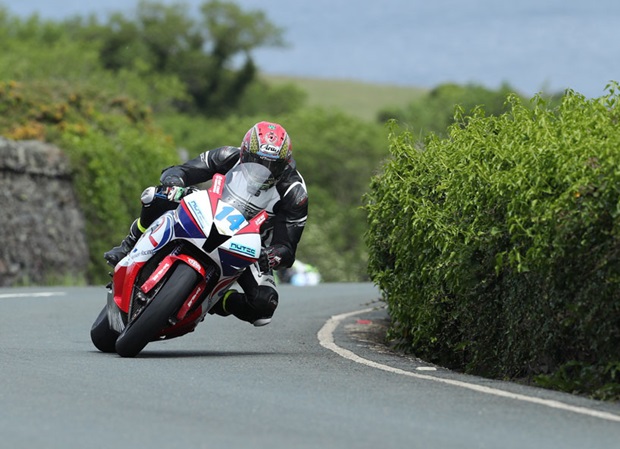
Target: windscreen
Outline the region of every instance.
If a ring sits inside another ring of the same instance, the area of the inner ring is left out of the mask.
[[[257,163],[245,162],[237,165],[227,173],[222,198],[223,201],[233,206],[243,214],[246,220],[250,220],[262,210],[266,208],[272,196],[265,194],[263,187],[271,175],[269,169]]]

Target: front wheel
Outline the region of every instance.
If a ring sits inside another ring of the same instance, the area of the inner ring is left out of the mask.
[[[107,311],[107,304],[101,311],[91,327],[90,336],[93,343],[98,350],[105,353],[111,353],[115,352],[115,346],[119,333],[111,328],[109,323]]]
[[[167,280],[155,297],[149,302],[135,319],[131,321],[117,339],[115,345],[116,352],[123,357],[134,357],[155,337],[169,324],[169,320],[180,308],[192,292],[198,280],[199,275],[194,269],[182,263],[178,263]]]

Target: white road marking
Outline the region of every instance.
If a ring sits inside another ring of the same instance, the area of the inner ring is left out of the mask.
[[[348,350],[340,347],[334,343],[333,333],[341,321],[351,316],[371,312],[374,308],[369,308],[348,313],[332,316],[319,331],[317,336],[322,346],[349,360],[389,372],[425,380],[446,384],[496,396],[527,402],[562,410],[568,411],[611,421],[620,422],[620,416],[615,414],[567,404],[559,401],[539,398],[479,385],[457,380],[443,378],[425,374],[421,374],[392,367],[363,358]]]
[[[62,296],[66,294],[65,292],[33,292],[31,293],[18,293],[0,294],[0,299],[12,298],[25,297],[41,297],[58,296]]]

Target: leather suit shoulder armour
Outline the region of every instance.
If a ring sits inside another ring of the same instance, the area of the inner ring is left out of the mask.
[[[234,166],[239,159],[240,150],[238,147],[228,146],[224,146],[204,153],[207,162],[207,166],[219,173],[226,172]]]

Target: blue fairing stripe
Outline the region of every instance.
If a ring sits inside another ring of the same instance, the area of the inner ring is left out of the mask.
[[[220,248],[218,252],[223,270],[224,270],[223,275],[228,276],[234,275],[239,269],[244,268],[252,264],[255,260]]]
[[[204,238],[205,236],[184,203],[182,203],[178,210],[178,218],[179,222],[175,227],[175,233],[177,237],[194,238]]]

